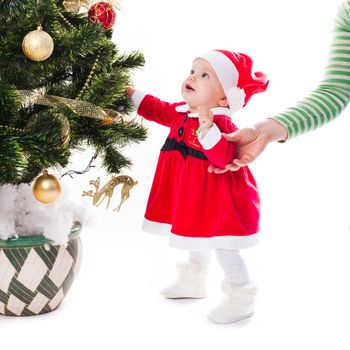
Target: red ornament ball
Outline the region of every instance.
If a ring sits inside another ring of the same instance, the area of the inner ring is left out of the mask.
[[[88,12],[88,17],[91,22],[101,24],[105,29],[109,29],[113,26],[115,22],[116,14],[111,4],[106,2],[98,2],[91,7]]]

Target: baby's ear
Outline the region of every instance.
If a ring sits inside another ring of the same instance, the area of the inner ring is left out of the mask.
[[[227,107],[229,104],[228,105],[228,101],[225,95],[224,97],[222,97],[219,101],[219,106],[223,107]]]

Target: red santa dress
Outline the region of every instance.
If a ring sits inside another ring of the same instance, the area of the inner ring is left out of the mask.
[[[156,122],[170,128],[170,133],[161,149],[147,205],[143,229],[148,232],[170,234],[170,245],[177,248],[199,251],[214,249],[238,249],[250,247],[257,243],[257,234],[259,227],[259,211],[260,201],[256,183],[248,167],[244,167],[234,172],[229,171],[223,174],[209,173],[207,169],[211,163],[223,168],[227,164],[231,163],[235,155],[235,144],[227,141],[220,132],[228,133],[238,130],[228,115],[229,110],[225,108],[213,108],[214,125],[203,138],[195,133],[199,126],[198,113],[190,113],[186,102],[170,104],[150,95],[145,95],[136,90],[133,96],[133,101],[137,108],[137,113],[148,120]]]

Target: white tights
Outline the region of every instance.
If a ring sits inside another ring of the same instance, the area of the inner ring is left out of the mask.
[[[240,255],[238,250],[224,249],[216,249],[215,251],[216,257],[223,270],[225,276],[227,280],[234,283],[238,285],[244,285],[249,283],[249,278],[246,266],[244,261]],[[210,260],[210,251],[189,251],[189,262],[204,267],[208,267]]]

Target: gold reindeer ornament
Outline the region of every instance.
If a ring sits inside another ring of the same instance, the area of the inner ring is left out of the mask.
[[[123,184],[121,191],[121,199],[119,205],[114,210],[119,211],[122,205],[129,197],[131,188],[139,182],[133,180],[131,176],[121,175],[119,176],[113,176],[111,180],[109,181],[100,189],[100,179],[98,176],[96,180],[90,180],[88,185],[92,185],[95,187],[95,191],[91,190],[85,191],[84,190],[82,196],[91,196],[93,199],[93,205],[98,206],[103,202],[105,198],[108,198],[107,207],[105,208],[109,208],[110,201],[113,195],[115,187],[121,184]]]

